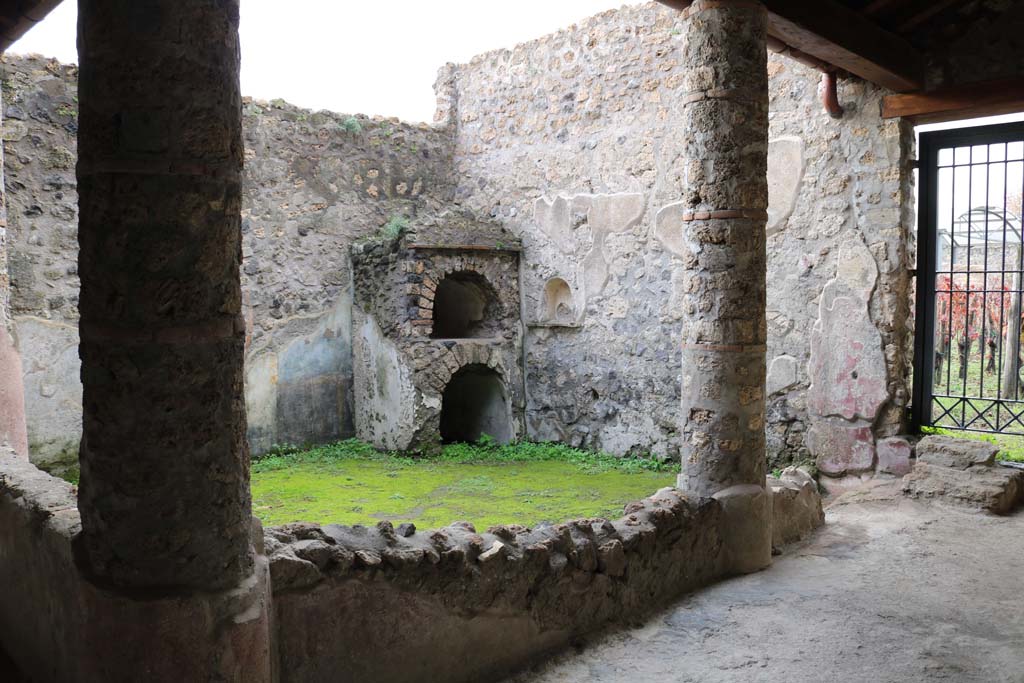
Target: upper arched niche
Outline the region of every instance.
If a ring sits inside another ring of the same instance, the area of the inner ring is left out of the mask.
[[[443,339],[477,338],[493,336],[499,331],[498,315],[499,307],[495,291],[482,275],[474,271],[461,271],[448,274],[436,287],[433,303],[433,323],[431,337]]]
[[[567,324],[574,321],[575,315],[572,292],[567,282],[563,278],[556,277],[549,280],[545,285],[541,313],[542,322]]]

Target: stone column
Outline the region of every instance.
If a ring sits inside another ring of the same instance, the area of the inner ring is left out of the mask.
[[[80,110],[78,181],[80,201],[79,245],[83,427],[79,505],[88,569],[99,580],[120,587],[221,589],[233,586],[252,574],[251,513],[243,392],[243,330],[240,284],[240,177],[243,154],[239,81],[238,0],[79,0]]]
[[[262,545],[261,532],[253,535],[243,393],[244,325],[241,316],[240,183],[243,151],[239,83],[238,0],[79,0],[79,253],[83,419],[79,500],[82,526],[75,561],[89,586],[77,607],[86,626],[76,630],[78,671],[82,680],[223,680],[265,682],[271,679],[267,559],[253,549]]]
[[[766,45],[767,15],[762,3],[748,0],[697,0],[689,9],[683,57],[687,72],[681,135],[686,135],[684,166],[686,212],[682,223],[683,241],[691,263],[682,336],[682,470],[679,487],[701,495],[715,495],[727,507],[730,535],[740,556],[730,562],[737,571],[749,571],[770,563],[770,502],[765,491],[765,439],[766,265],[768,90]]]
[[[9,307],[10,285],[6,238],[7,224],[3,147],[0,143],[0,445],[7,445],[19,456],[29,458],[24,394],[23,371],[19,352],[14,343],[13,328]],[[0,132],[3,127],[2,112],[0,112]]]

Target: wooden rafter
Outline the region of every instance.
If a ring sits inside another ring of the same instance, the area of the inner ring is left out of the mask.
[[[882,100],[882,118],[907,118],[918,123],[937,122],[1019,112],[1024,111],[1024,78],[1012,78],[953,86],[930,91],[887,96]]]
[[[834,0],[819,0],[815,2],[800,0],[763,0],[769,11],[769,33],[792,47],[872,82],[898,92],[912,91],[922,88],[924,83],[924,58],[915,48],[902,38],[881,28],[870,20]]]
[[[5,51],[25,33],[37,23],[47,16],[56,6],[60,4],[61,0],[24,0],[20,2],[13,2],[1,3],[6,6],[0,7],[0,53]]]
[[[873,17],[877,15],[888,13],[895,9],[897,9],[908,2],[908,0],[873,0],[860,12],[866,16]]]
[[[962,1],[960,0],[934,0],[923,9],[915,12],[902,21],[897,28],[898,32],[903,33],[907,33],[954,5]]]
[[[918,90],[924,86],[924,58],[915,48],[902,38],[881,28],[875,23],[835,0],[762,0],[770,13],[768,31],[771,37],[798,51],[838,69],[857,75],[869,81],[898,92]],[[687,0],[659,0],[664,4],[679,10],[687,9],[693,3]]]

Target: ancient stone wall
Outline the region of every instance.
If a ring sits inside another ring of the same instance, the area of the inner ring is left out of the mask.
[[[10,281],[8,269],[6,192],[3,175],[3,149],[0,141],[0,446],[7,446],[22,457],[28,457],[28,447],[24,403],[24,391],[21,362],[14,337],[10,308]],[[3,128],[3,117],[0,111],[0,132]]]
[[[438,82],[438,121],[448,121],[455,131],[456,197],[474,211],[491,214],[522,239],[528,433],[532,438],[559,440],[618,453],[649,452],[665,457],[679,456],[680,322],[691,283],[677,219],[686,190],[679,161],[686,137],[681,113],[688,75],[681,67],[683,24],[678,12],[653,3],[606,12],[539,40],[477,57],[468,64],[444,67]],[[816,95],[819,74],[784,57],[770,56],[770,112],[768,259],[768,451],[773,464],[828,454],[826,447],[805,437],[812,425],[821,422],[858,432],[874,457],[874,431],[888,435],[900,431],[904,406],[909,305],[907,275],[909,174],[901,163],[908,153],[910,129],[879,118],[880,89],[856,79],[840,79],[839,98],[848,113],[838,122],[825,113]],[[869,347],[854,358],[839,357],[811,366],[812,331],[820,319],[822,349],[846,351],[834,310],[819,311],[823,290],[840,271],[842,245],[865,251],[877,271],[873,281],[859,283],[861,294],[853,319]],[[817,369],[819,388],[825,388],[823,370],[843,361],[857,374],[852,391],[868,395],[859,411],[847,416],[828,396],[810,407],[808,391]],[[571,291],[571,312],[556,322],[546,318],[548,285],[559,278]]]
[[[11,323],[21,356],[29,450],[34,461],[44,464],[75,461],[81,432],[82,396],[78,350],[78,313],[77,236],[78,200],[75,174],[77,122],[77,68],[41,58],[18,59],[3,57],[4,169],[8,206],[8,263]]]
[[[277,101],[247,104],[244,109],[246,155],[243,185],[244,306],[251,333],[247,357],[247,396],[250,442],[256,452],[276,443],[322,443],[354,435],[352,347],[352,281],[349,247],[356,240],[376,233],[393,218],[435,214],[448,204],[451,149],[447,135],[428,126],[302,110]]]
[[[679,334],[690,280],[678,232],[671,229],[686,187],[680,172],[683,20],[673,11],[652,3],[605,13],[548,37],[441,70],[438,119],[448,131],[297,109],[278,101],[245,105],[244,285],[249,333],[247,394],[250,441],[257,452],[275,443],[325,441],[353,434],[352,295],[348,250],[356,239],[374,234],[393,217],[433,215],[455,202],[504,226],[522,242],[521,311],[525,334],[526,435],[537,440],[556,440],[621,454],[633,452],[673,458],[679,456]],[[835,473],[860,470],[874,454],[873,438],[900,432],[906,389],[908,309],[906,267],[910,213],[909,128],[878,118],[879,89],[856,79],[840,79],[843,120],[829,119],[816,98],[817,73],[781,57],[771,56],[768,279],[768,447],[772,463],[806,459],[841,448],[844,462],[825,466]],[[77,353],[76,198],[73,175],[75,118],[74,68],[36,59],[6,59],[7,166],[10,195],[12,306],[24,361],[31,442],[42,459],[73,455],[77,442],[80,396]],[[858,329],[871,343],[855,359],[857,376],[839,387],[868,397],[852,414],[824,392],[808,394],[813,377],[851,359],[823,357],[811,366],[812,330],[820,320],[819,349],[844,349],[832,322],[853,306],[844,296],[839,310],[821,310],[821,294],[838,273],[843,246],[876,262],[875,281],[859,283]],[[830,438],[806,438],[816,422]],[[834,432],[850,436],[837,445]]]
[[[326,442],[354,434],[351,338],[352,332],[352,298],[349,247],[354,240],[375,233],[393,217],[436,213],[449,197],[450,145],[444,133],[428,126],[302,110],[283,102],[246,102],[244,106],[245,162],[243,209],[243,285],[247,335],[246,390],[250,443],[255,453],[279,443]],[[77,198],[75,175],[77,116],[77,68],[37,57],[3,57],[5,167],[9,202],[11,313],[23,364],[30,447],[34,461],[59,468],[76,460],[81,428],[81,390],[78,353]]]

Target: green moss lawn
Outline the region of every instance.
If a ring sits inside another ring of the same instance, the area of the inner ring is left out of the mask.
[[[457,444],[446,446],[438,457],[414,458],[378,452],[364,443],[352,440],[310,450],[282,449],[252,462],[253,511],[266,526],[298,521],[371,525],[386,518],[396,524],[411,521],[421,528],[439,527],[460,520],[470,521],[479,528],[505,523],[533,525],[542,522],[558,522],[580,517],[618,517],[626,503],[646,496],[675,482],[677,463],[663,464],[648,459],[621,459],[558,445],[525,443],[506,446]]]

